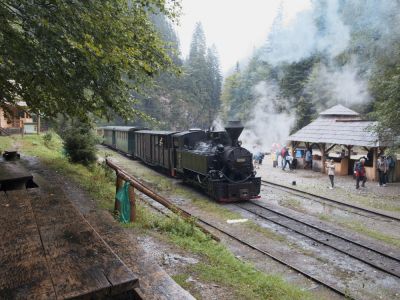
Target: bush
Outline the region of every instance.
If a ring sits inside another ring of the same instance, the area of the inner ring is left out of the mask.
[[[94,134],[90,125],[83,123],[74,122],[74,124],[64,129],[62,137],[64,142],[64,146],[65,152],[70,161],[76,163],[80,163],[85,165],[89,165],[97,160],[96,153],[96,137]]]
[[[45,133],[42,138],[43,138],[44,143],[47,148],[51,148],[51,144],[53,136],[51,132],[49,131]]]

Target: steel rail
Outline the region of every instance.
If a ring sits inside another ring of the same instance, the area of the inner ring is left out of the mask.
[[[267,256],[276,261],[290,268],[308,278],[334,291],[334,292],[346,297],[346,299],[353,299],[355,298],[349,297],[348,293],[346,293],[330,285],[326,282],[315,277],[307,272],[300,269],[288,263],[274,255],[253,245],[249,243],[244,241],[238,237],[210,223],[199,217],[196,217],[197,221],[198,221],[226,235],[240,243]],[[161,213],[167,216],[166,212],[155,206],[146,200],[142,200],[151,207]]]
[[[295,222],[313,229],[346,242],[347,243],[353,244],[368,251],[373,252],[377,255],[385,257],[385,259],[389,259],[400,263],[400,259],[389,255],[352,240],[346,238],[339,235],[323,229],[319,227],[297,219],[286,214],[277,211],[273,209],[259,204],[251,201],[243,204],[234,204],[244,210],[249,212],[268,221],[272,222],[313,240],[317,242],[333,249],[349,256],[358,260],[379,270],[392,275],[400,279],[400,272],[394,272],[383,267],[378,264],[373,260],[371,260],[365,257],[360,257],[360,253],[356,253],[354,254],[347,252],[339,247],[327,242],[322,239],[319,239],[301,230],[296,229],[292,226],[286,225],[282,218],[283,217]],[[256,206],[273,213],[279,216],[281,218],[279,220],[275,220],[264,215],[258,212],[251,210],[244,206],[250,204]]]
[[[261,180],[264,186],[271,186],[275,188],[277,187],[288,190],[286,192],[314,201],[318,201],[318,200],[302,196],[297,194],[302,194],[319,199],[323,200],[322,201],[334,203],[339,205],[348,207],[357,210],[365,212],[382,217],[383,217],[400,222],[400,218],[395,216],[390,215],[379,211],[369,209],[365,207],[352,204],[345,202],[340,201],[326,197],[318,195],[308,192],[293,188],[288,186],[282,185],[277,183],[264,180]]]
[[[348,295],[348,292],[343,291],[331,285],[325,281],[317,278],[311,274],[306,271],[302,270],[299,268],[268,252],[264,250],[260,249],[260,248],[245,241],[235,235],[228,232],[208,222],[201,218],[197,218],[197,220],[218,231],[226,235],[244,245],[263,254],[280,263],[299,273],[312,280],[332,290],[338,294],[342,296],[346,297],[346,299],[356,299]]]

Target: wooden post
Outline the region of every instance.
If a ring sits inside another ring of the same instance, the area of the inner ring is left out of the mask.
[[[117,171],[116,174],[116,194],[120,188],[121,188],[123,184],[123,180],[122,179],[119,175]],[[119,202],[115,196],[115,199],[114,212],[118,211],[119,213],[120,211],[120,207]]]
[[[352,145],[346,145],[345,147],[347,148],[348,152],[348,156],[347,156],[350,162],[351,155],[351,151],[353,147]]]
[[[292,141],[291,145],[291,149],[290,153],[291,152],[290,154],[293,158],[294,156],[294,151],[295,153],[294,146],[295,148],[295,143],[296,142]]]
[[[373,162],[372,166],[373,170],[373,178],[371,178],[372,181],[376,181],[378,176],[377,173],[377,147],[374,147],[373,150]]]
[[[325,150],[326,144],[324,143],[320,144],[319,143],[319,147],[321,152],[321,173],[325,173],[325,155],[326,151]]]
[[[37,134],[40,135],[40,128],[41,124],[40,123],[40,111],[38,111],[37,116]]]
[[[136,220],[136,209],[135,192],[134,188],[131,184],[129,187],[129,191],[130,207],[130,222],[135,222]]]
[[[295,152],[300,143],[301,142],[292,141],[291,154],[292,157],[295,158]]]
[[[24,135],[24,121],[21,121],[22,125],[21,123],[21,136],[23,139]]]

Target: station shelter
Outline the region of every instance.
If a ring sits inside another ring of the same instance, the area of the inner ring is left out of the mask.
[[[358,113],[341,105],[337,105],[320,113],[318,118],[298,131],[288,137],[288,141],[290,142],[293,156],[297,156],[299,166],[301,167],[304,163],[304,156],[297,153],[304,153],[306,149],[312,149],[312,170],[326,173],[325,162],[327,158],[335,160],[335,174],[341,176],[353,174],[354,164],[362,157],[366,158],[365,166],[367,179],[375,181],[378,179],[377,168],[377,159],[379,155],[382,155],[389,144],[380,140],[377,134],[373,129],[377,122],[363,120]],[[399,165],[400,161],[396,161],[395,180],[400,179],[400,169]]]

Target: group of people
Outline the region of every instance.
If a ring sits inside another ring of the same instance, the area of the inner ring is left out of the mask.
[[[379,178],[379,186],[384,187],[388,183],[394,181],[394,175],[396,160],[391,156],[379,156],[377,163],[377,167]],[[360,189],[360,184],[361,182],[361,187],[365,187],[366,180],[367,180],[365,167],[365,163],[366,159],[364,157],[354,164],[354,173],[356,181],[356,189]],[[333,159],[332,159],[328,161],[327,160],[326,165],[328,176],[330,180],[331,185],[330,189],[334,189],[334,185],[335,165]]]
[[[293,158],[292,154],[291,156],[287,147],[283,146],[284,147],[274,149],[272,152],[273,167],[279,167],[279,163],[282,170],[285,170],[288,165],[290,171],[296,168],[296,166],[297,160]]]
[[[378,156],[377,167],[379,178],[379,186],[385,186],[390,182],[394,181],[396,159],[389,155],[387,156]],[[287,165],[291,171],[296,168],[297,160],[291,156],[287,147],[274,144],[273,145],[271,154],[274,168],[279,167],[285,170]],[[367,159],[372,161],[372,157],[369,157],[371,153],[368,153],[367,157],[363,157],[354,163],[354,174],[356,181],[356,189],[364,187],[367,180],[366,174],[365,163]],[[330,181],[330,189],[334,189],[335,164],[333,158],[326,161],[325,167]],[[307,149],[304,155],[304,169],[312,168],[312,154],[311,149]],[[254,155],[255,166],[260,165],[264,156],[264,155],[260,153]],[[345,156],[345,150],[342,150],[340,157],[342,160]]]
[[[379,156],[377,163],[377,167],[379,180],[379,186],[384,187],[388,184],[390,180],[392,183],[394,179],[395,161],[393,157],[389,155],[390,156]]]
[[[361,158],[358,162],[355,162],[354,169],[354,173],[356,180],[356,189],[360,189],[360,184],[361,182],[361,187],[365,187],[366,180],[367,180],[366,176],[365,163],[365,158]],[[330,180],[331,186],[328,188],[333,189],[334,187],[335,165],[334,161],[335,160],[331,159],[326,162],[326,167],[328,176]]]

